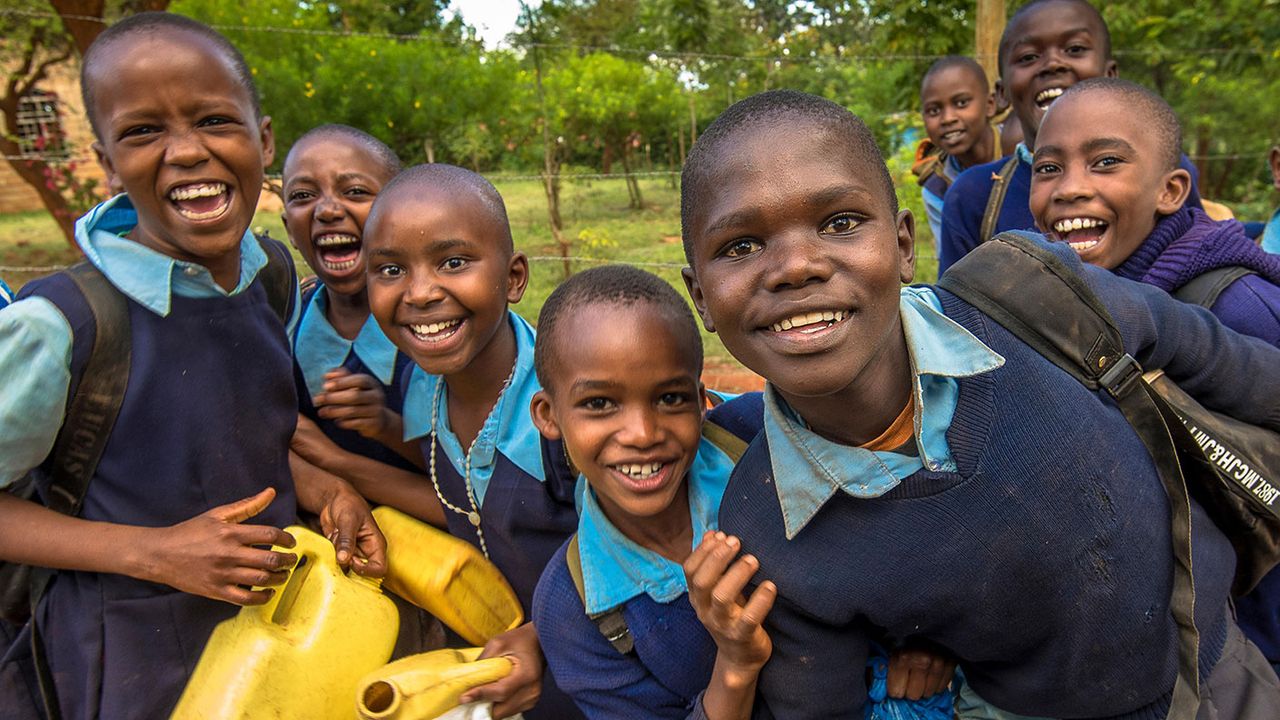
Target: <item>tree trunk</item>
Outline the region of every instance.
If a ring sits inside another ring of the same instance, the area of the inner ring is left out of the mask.
[[[629,208],[638,210],[644,207],[641,191],[633,170],[633,155],[629,138],[624,144],[621,156],[629,197]]]
[[[603,146],[601,164],[601,172],[606,175],[611,174],[613,161],[613,146],[607,142],[602,144]]]
[[[434,142],[432,138],[426,138],[423,143],[427,164],[435,164],[434,146]]]
[[[46,162],[36,159],[16,159],[20,152],[19,146],[8,137],[0,137],[0,150],[7,156],[9,165],[18,176],[36,191],[44,207],[57,224],[69,246],[79,249],[74,237],[74,225],[77,214],[62,195],[56,190],[49,187],[50,179],[45,176],[46,169],[53,169]],[[4,114],[6,122],[10,127],[16,127],[16,123],[6,107]]]
[[[570,259],[570,244],[564,235],[559,200],[559,163],[556,146],[551,135],[541,68],[539,47],[535,45],[533,49],[536,88],[542,122],[542,132],[544,144],[544,165],[542,177],[545,195],[547,199],[549,224],[562,258],[564,279],[567,280],[572,274],[572,267]],[[521,4],[533,28],[533,16],[526,5]]]

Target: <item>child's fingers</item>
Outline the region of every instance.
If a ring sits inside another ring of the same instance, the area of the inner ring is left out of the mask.
[[[380,406],[384,403],[382,393],[366,388],[344,388],[322,393],[313,397],[313,403],[318,408],[329,406],[375,405]]]
[[[265,604],[275,594],[273,589],[251,590],[234,585],[229,585],[220,594],[220,599],[242,606],[253,606]]]
[[[293,553],[285,553],[269,550],[263,550],[251,547],[245,547],[240,549],[228,559],[238,568],[271,572],[285,572],[292,568],[298,562],[298,556]]]
[[[773,606],[777,596],[777,587],[772,581],[763,581],[751,595],[744,606],[739,616],[740,622],[753,628],[762,625],[764,620]]]
[[[227,504],[213,508],[206,514],[225,523],[240,523],[257,515],[267,508],[275,497],[275,488],[268,487],[255,495]]]
[[[351,371],[344,367],[338,366],[326,372],[323,377],[326,381],[331,380],[335,380],[343,377],[353,375]]]
[[[237,544],[247,546],[272,546],[290,548],[296,546],[296,540],[288,533],[281,529],[264,525],[238,525],[233,528],[224,529],[225,535]]]
[[[332,377],[327,373],[323,386],[326,393],[354,390],[379,390],[379,382],[371,376],[366,374],[348,374]]]
[[[289,570],[273,571],[241,567],[229,572],[226,579],[229,584],[262,588],[278,586],[287,581],[290,575]]]
[[[693,550],[690,555],[683,563],[683,569],[687,577],[693,575],[709,555],[714,543],[708,542],[717,536],[715,531],[707,530],[703,535],[700,541]]]
[[[695,587],[700,595],[708,595],[713,591],[740,548],[740,543],[736,537],[726,536],[718,532],[717,535],[707,541],[710,546],[706,557],[692,575],[687,575],[687,582],[692,593]]]

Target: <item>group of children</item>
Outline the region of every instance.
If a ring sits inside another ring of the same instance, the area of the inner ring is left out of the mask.
[[[883,158],[864,122],[831,101],[792,91],[765,92],[729,107],[693,145],[682,176],[681,212],[688,293],[702,322],[739,361],[768,380],[764,392],[728,397],[703,388],[699,327],[685,300],[663,280],[638,269],[611,265],[577,273],[549,296],[534,328],[509,309],[523,296],[531,268],[515,247],[501,194],[477,173],[438,163],[403,169],[393,151],[361,130],[326,124],[298,139],[283,164],[284,225],[317,279],[279,291],[271,280],[285,249],[248,231],[274,140],[243,57],[215,31],[181,16],[145,12],[107,28],[84,58],[83,88],[101,162],[118,194],[76,223],[80,249],[128,303],[128,389],[77,516],[0,492],[0,559],[56,570],[0,666],[5,706],[75,718],[163,718],[174,705],[213,627],[241,606],[265,602],[295,562],[284,526],[310,515],[355,573],[382,574],[386,549],[368,503],[392,505],[476,545],[508,578],[530,621],[489,641],[482,654],[508,656],[513,673],[461,697],[530,718],[1164,717],[1174,695],[1181,650],[1170,601],[1174,573],[1168,501],[1151,457],[1107,394],[1088,390],[984,313],[944,289],[913,285],[915,220],[899,207]],[[1160,98],[1115,76],[1105,22],[1084,0],[1038,0],[1016,12],[1001,43],[1001,77],[1025,137],[1011,164],[1001,160],[985,78],[971,61],[937,64],[923,82],[926,124],[943,154],[933,156],[945,259],[976,246],[994,175],[1009,166],[994,229],[1041,229],[1054,253],[1103,298],[1131,354],[1210,406],[1250,423],[1280,428],[1280,380],[1280,261],[1197,208],[1176,117]],[[0,317],[0,487],[31,477],[46,500],[64,420],[95,352],[95,306],[67,273],[29,283]],[[1273,573],[1246,599],[1229,597],[1235,559],[1230,540],[1194,505],[1192,541],[1201,718],[1280,717],[1280,681],[1257,646],[1280,663],[1280,577]],[[1196,276],[1225,266],[1247,269],[1203,310],[1169,296]],[[428,618],[405,607],[398,655],[447,643]]]

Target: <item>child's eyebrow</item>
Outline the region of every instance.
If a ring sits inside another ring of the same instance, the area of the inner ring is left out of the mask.
[[[1083,147],[1086,153],[1090,153],[1105,150],[1118,149],[1130,153],[1134,153],[1135,149],[1131,144],[1122,138],[1106,137],[1094,138],[1086,142]]]
[[[366,182],[370,182],[370,177],[363,173],[357,172],[347,172],[339,175],[336,180],[340,183],[343,183],[353,181]]]
[[[577,380],[571,386],[571,390],[578,392],[608,390],[618,388],[622,384],[615,381],[603,380]]]

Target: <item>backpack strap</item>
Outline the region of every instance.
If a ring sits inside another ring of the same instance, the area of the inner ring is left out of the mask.
[[[625,655],[634,651],[634,642],[623,614],[621,606],[600,613],[588,615],[600,632],[619,653]],[[570,540],[566,553],[566,563],[578,594],[585,604],[585,589],[581,559],[578,543],[578,535],[575,533]]]
[[[736,464],[747,450],[749,443],[725,427],[711,420],[707,420],[703,423],[702,435],[722,451]]]
[[[263,236],[254,236],[269,260],[259,273],[269,304],[282,323],[286,324],[293,311],[294,291],[296,284],[296,271],[292,257],[282,243]]]
[[[1003,233],[966,255],[940,279],[938,285],[980,310],[1090,389],[1104,389],[1113,399],[1146,448],[1169,497],[1174,559],[1174,576],[1170,608],[1179,630],[1179,669],[1168,716],[1169,720],[1194,720],[1199,706],[1199,634],[1194,622],[1195,590],[1192,570],[1190,497],[1168,419],[1161,411],[1137,361],[1124,351],[1122,339],[1108,311],[1082,278],[1044,246],[1022,233]]]
[[[1248,275],[1256,274],[1251,270],[1241,266],[1229,266],[1212,270],[1198,276],[1172,293],[1174,297],[1184,302],[1197,305],[1206,308],[1211,308],[1225,289],[1236,281]]]
[[[46,492],[42,493],[45,505],[54,511],[73,516],[78,515],[89,485],[101,458],[126,394],[131,361],[131,338],[128,308],[125,298],[95,266],[82,260],[66,271],[84,297],[94,317],[95,336],[91,351],[51,452],[50,479]],[[36,608],[54,574],[51,569],[31,567],[30,589],[32,656],[48,719],[55,720],[60,717],[60,708],[37,620]]]
[[[1007,194],[1011,179],[1016,170],[1019,160],[1015,152],[1004,164],[998,173],[994,174],[992,178],[993,183],[983,217],[978,242],[984,243],[993,237],[1000,214]]]

